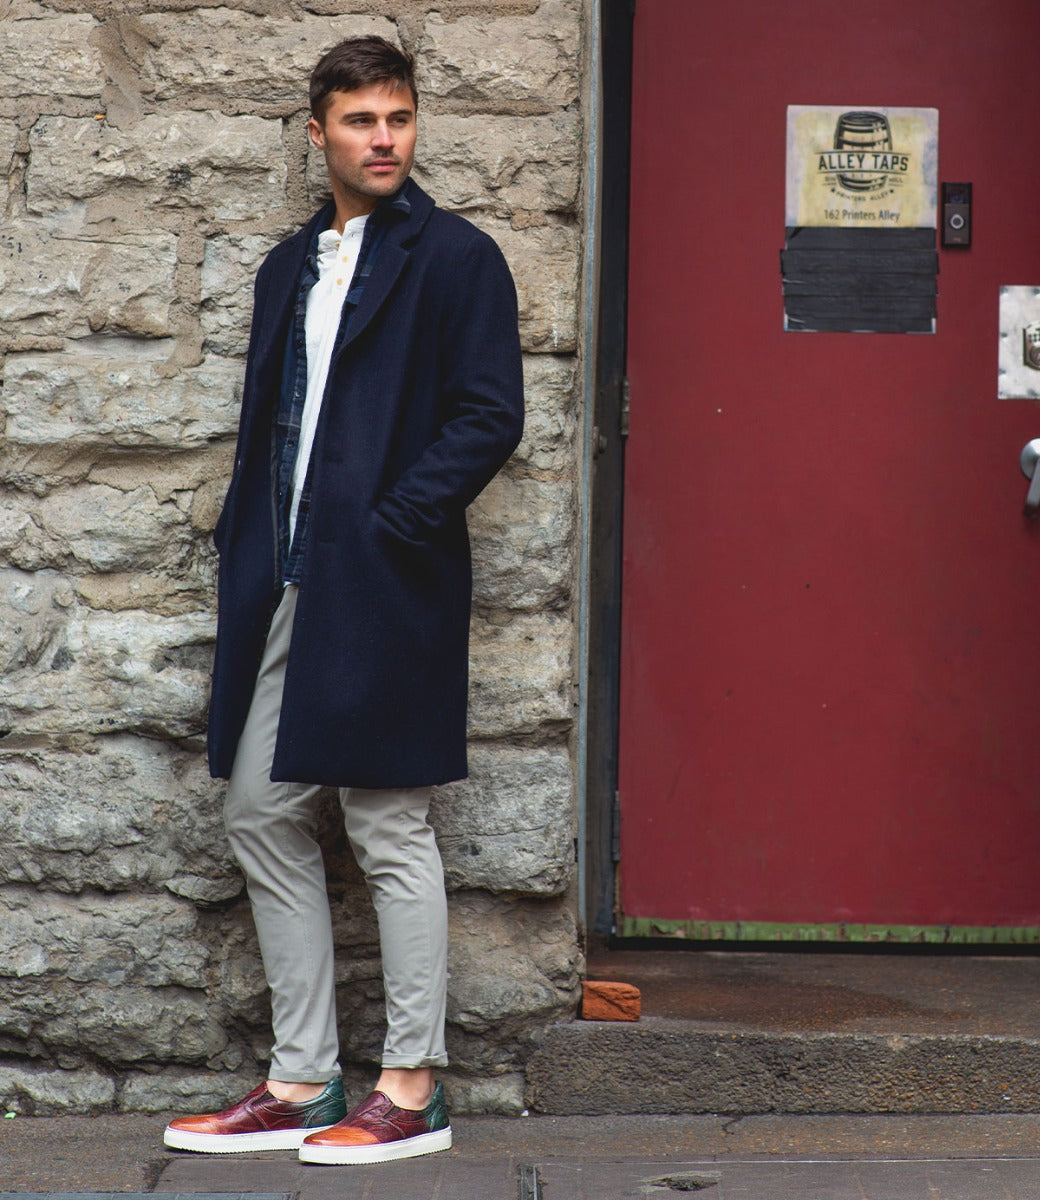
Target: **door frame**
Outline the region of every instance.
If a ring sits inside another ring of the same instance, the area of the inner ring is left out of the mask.
[[[617,782],[618,778],[624,444],[627,426],[627,402],[625,393],[631,94],[634,0],[595,0],[598,8],[601,102],[598,117],[598,188],[600,200],[597,222],[598,279],[595,286],[596,336],[590,349],[592,372],[589,412],[591,443],[587,500],[589,516],[586,612],[587,669],[585,675],[583,824],[585,928],[589,937],[600,942],[613,936],[615,923],[615,880],[618,858]]]

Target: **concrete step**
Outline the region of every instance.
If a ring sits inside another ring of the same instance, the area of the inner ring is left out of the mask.
[[[638,1022],[569,1022],[551,1027],[528,1064],[528,1091],[536,1111],[556,1115],[625,1113],[806,1114],[855,1113],[1016,1113],[1040,1111],[1040,958],[1030,957],[694,952],[620,953],[590,959],[590,977],[634,983],[643,992],[643,1015]]]

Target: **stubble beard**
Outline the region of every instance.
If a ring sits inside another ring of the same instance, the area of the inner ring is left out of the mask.
[[[330,180],[337,182],[349,193],[361,197],[378,200],[394,194],[403,184],[409,173],[410,165],[398,160],[397,169],[388,175],[372,177],[362,169],[345,173],[336,171],[329,165]]]

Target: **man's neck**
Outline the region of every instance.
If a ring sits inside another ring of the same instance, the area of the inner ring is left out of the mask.
[[[375,205],[362,209],[342,210],[337,205],[335,216],[332,225],[336,232],[342,235],[344,231],[347,222],[357,217],[364,216],[372,212]]]
[[[342,234],[347,222],[357,217],[368,215],[374,210],[378,202],[378,198],[353,195],[338,194],[334,191],[335,214],[333,225],[337,232]]]

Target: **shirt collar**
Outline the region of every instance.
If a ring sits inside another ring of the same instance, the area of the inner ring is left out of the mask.
[[[390,196],[380,199],[370,215],[369,224],[385,221],[392,216],[397,219],[405,219],[411,215],[412,205],[407,194],[412,184],[409,176],[397,192]],[[314,228],[308,249],[307,259],[315,259],[318,249],[319,235],[330,227],[329,222],[335,217],[335,209],[331,202],[328,208],[329,216],[327,221],[318,221]]]

